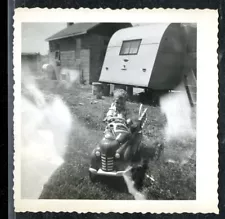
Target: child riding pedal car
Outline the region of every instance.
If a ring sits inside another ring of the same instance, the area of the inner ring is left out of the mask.
[[[114,91],[114,95],[113,102],[111,105],[111,106],[108,111],[104,120],[107,124],[112,123],[111,126],[106,126],[106,130],[105,131],[107,132],[109,128],[113,130],[111,130],[116,136],[116,138],[119,143],[122,143],[127,140],[130,136],[132,128],[132,122],[130,118],[128,119],[129,112],[127,108],[126,109],[127,94],[125,90],[121,89],[118,89]],[[120,133],[117,137],[117,130],[114,128],[116,127],[120,129],[119,131]],[[121,133],[121,129],[125,131]]]
[[[95,181],[99,175],[110,176],[122,176],[127,167],[132,163],[140,161],[140,151],[142,147],[142,130],[147,119],[146,114],[147,108],[142,112],[142,105],[140,106],[138,116],[137,114],[137,119],[132,122],[130,118],[127,117],[131,115],[126,106],[127,96],[127,92],[121,89],[117,89],[114,93],[113,103],[111,105],[108,111],[104,120],[106,123],[106,127],[103,136],[100,140],[96,148],[92,151],[89,172],[90,180]]]

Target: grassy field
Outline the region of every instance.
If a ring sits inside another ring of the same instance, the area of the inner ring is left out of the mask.
[[[109,179],[93,184],[89,179],[88,174],[88,170],[90,159],[90,155],[93,149],[98,143],[102,136],[104,128],[104,124],[102,121],[112,101],[111,97],[104,97],[98,101],[91,93],[91,86],[87,85],[77,85],[70,89],[66,89],[62,86],[51,84],[47,81],[39,81],[40,88],[48,97],[58,93],[69,107],[73,115],[74,123],[74,129],[70,138],[70,142],[65,155],[65,163],[61,166],[56,171],[45,185],[40,198],[47,199],[124,199],[135,199],[128,192],[123,179],[113,180]],[[148,177],[145,178],[143,188],[141,192],[145,195],[147,199],[156,200],[192,200],[196,198],[196,190],[195,139],[184,139],[186,140],[174,142],[169,145],[166,145],[165,156],[181,161],[186,160],[181,166],[175,163],[167,163],[160,161],[150,160],[147,172]],[[144,106],[148,108],[148,120],[145,127],[144,134],[148,145],[152,145],[163,141],[163,131],[166,121],[165,116],[161,114],[159,106]],[[135,116],[138,113],[139,103],[132,102],[128,102],[128,107]],[[195,112],[192,117],[195,121]]]

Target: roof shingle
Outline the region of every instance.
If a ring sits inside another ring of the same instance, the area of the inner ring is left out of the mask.
[[[77,35],[84,34],[90,29],[98,25],[100,23],[76,23],[67,27],[53,35],[46,39],[46,41],[49,41],[59,39],[65,38]]]

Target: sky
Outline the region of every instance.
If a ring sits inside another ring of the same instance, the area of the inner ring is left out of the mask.
[[[31,53],[37,52],[42,53],[40,54],[44,55],[48,54],[48,50],[49,48],[48,44],[49,43],[44,40],[59,31],[65,28],[67,24],[65,23],[23,23],[22,26],[22,52],[28,52],[26,53],[33,52]]]
[[[44,40],[52,35],[66,27],[66,23],[23,23],[22,26],[22,52],[39,52],[43,55],[47,55],[49,47],[48,46],[48,42]]]
[[[68,25],[65,23],[23,23],[22,26],[22,52],[30,52],[35,53],[33,52],[38,52],[44,55],[48,54],[48,48],[49,50],[48,42],[44,40],[52,35],[61,30],[65,28]],[[135,25],[137,25],[144,25],[139,23]]]

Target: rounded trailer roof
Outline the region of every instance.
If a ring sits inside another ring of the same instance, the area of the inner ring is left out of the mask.
[[[188,46],[187,40],[194,40],[194,37],[189,37],[188,31],[185,31],[184,25],[181,23],[153,23],[140,26],[137,26],[121,29],[114,33],[108,45],[99,80],[100,82],[129,85],[140,87],[148,87],[154,89],[169,89],[175,86],[181,80],[183,72],[182,70],[186,66],[187,44]],[[123,41],[136,40],[141,39],[141,45],[139,48],[138,53],[134,55],[120,54],[121,48]],[[195,46],[193,46],[194,51]]]
[[[135,26],[121,29],[114,33],[114,35],[112,36],[108,45],[108,47],[118,46],[119,43],[120,45],[122,41],[138,39],[142,39],[142,44],[153,43],[159,43],[161,39],[161,38],[165,31],[171,23],[151,23],[153,24],[148,24],[140,26]]]

